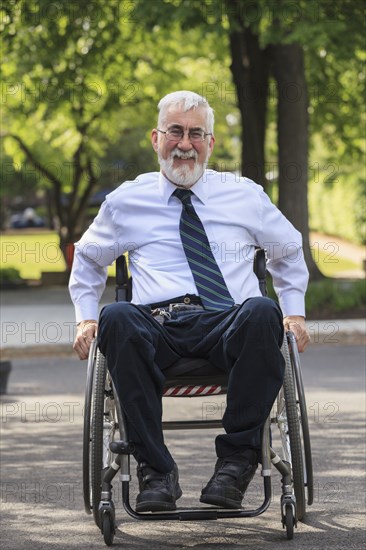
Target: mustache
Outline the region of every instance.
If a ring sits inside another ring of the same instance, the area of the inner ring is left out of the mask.
[[[175,157],[177,157],[183,159],[191,159],[189,158],[197,159],[198,155],[196,151],[192,149],[192,150],[184,152],[177,148],[175,148],[171,153],[170,157],[173,159]]]

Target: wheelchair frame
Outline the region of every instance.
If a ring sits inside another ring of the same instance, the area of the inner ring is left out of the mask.
[[[95,523],[101,529],[106,545],[112,545],[115,532],[115,509],[112,497],[112,480],[119,471],[122,484],[122,500],[124,508],[131,517],[145,521],[168,520],[193,521],[257,516],[267,510],[271,501],[271,464],[282,474],[281,520],[288,539],[292,539],[298,520],[303,520],[306,512],[306,504],[311,505],[313,501],[313,476],[310,439],[304,390],[302,381],[300,361],[295,338],[292,332],[287,332],[281,349],[285,360],[285,378],[273,410],[264,427],[262,437],[262,474],[264,487],[264,499],[259,508],[231,510],[214,507],[203,507],[165,512],[139,513],[131,506],[129,497],[130,469],[130,455],[134,452],[133,443],[128,441],[123,413],[107,368],[106,360],[93,341],[89,355],[85,399],[83,446],[83,489],[85,510],[88,514],[93,513]],[[193,384],[179,378],[172,381],[166,380],[163,396],[184,397],[193,397],[202,393],[214,395],[226,394],[226,384],[202,381],[199,377],[193,377]],[[125,258],[121,255],[116,262],[116,301],[130,300],[131,290]],[[214,420],[163,421],[163,430],[221,428],[221,421]],[[262,294],[266,294],[265,288],[265,250],[257,249],[254,265]],[[271,424],[278,424],[282,449],[282,458],[272,449],[270,433]]]

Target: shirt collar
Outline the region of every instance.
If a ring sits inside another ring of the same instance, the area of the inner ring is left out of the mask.
[[[208,183],[207,172],[206,170],[199,179],[190,189],[199,200],[204,204],[207,202],[208,196]],[[165,204],[168,204],[170,198],[174,191],[177,187],[172,183],[160,172],[159,175],[159,192],[162,199]]]

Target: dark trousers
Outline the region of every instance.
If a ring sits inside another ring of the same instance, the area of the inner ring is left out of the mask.
[[[208,359],[213,365],[229,374],[226,411],[223,417],[223,426],[226,432],[216,437],[216,451],[218,457],[225,457],[250,447],[260,451],[262,428],[282,384],[284,372],[284,362],[280,349],[283,337],[282,315],[279,306],[271,299],[264,297],[247,299],[243,304],[222,312],[208,312],[201,310],[176,312],[162,325],[151,315],[149,306],[120,302],[106,306],[101,312],[98,333],[99,347],[107,362],[126,420],[129,440],[135,443],[137,461],[145,461],[160,472],[169,472],[173,466],[173,459],[164,443],[162,428],[162,392],[165,379],[164,370],[170,367],[181,357],[202,357]]]

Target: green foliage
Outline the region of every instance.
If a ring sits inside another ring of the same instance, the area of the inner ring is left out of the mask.
[[[7,268],[0,268],[0,282],[1,284],[8,283],[17,283],[21,281],[21,278],[19,270],[15,268],[11,268],[9,267]]]
[[[102,1],[91,4],[84,0],[74,4],[66,1],[51,5],[33,0],[25,2],[10,1],[2,18],[3,43],[2,70],[5,77],[4,89],[3,124],[5,132],[5,152],[13,158],[15,169],[23,169],[25,161],[29,161],[37,172],[39,183],[52,188],[54,215],[58,217],[61,235],[74,232],[75,226],[83,217],[86,202],[96,185],[99,174],[98,160],[104,155],[109,144],[117,139],[120,131],[116,125],[110,125],[111,114],[116,110],[121,111],[123,102],[135,99],[133,91],[132,72],[133,63],[138,59],[139,51],[134,52],[135,57],[130,59],[126,46],[122,57],[116,52],[115,47],[121,47],[122,35],[119,18],[115,11],[117,4]],[[126,44],[130,44],[131,24],[123,28]],[[61,196],[70,193],[70,203],[66,205]]]
[[[23,196],[26,194],[35,194],[39,183],[33,169],[29,166],[22,172],[19,165],[14,165],[13,159],[5,153],[4,149],[0,144],[0,152],[1,164],[0,171],[2,184],[0,187],[0,198],[9,199],[7,198],[18,196]]]
[[[353,209],[355,217],[355,224],[357,232],[357,239],[361,244],[366,245],[366,186],[364,180],[360,179],[360,180],[357,186],[357,199],[354,204],[354,209]]]
[[[306,306],[307,312],[313,314],[322,310],[338,312],[348,311],[366,306],[366,286],[363,280],[347,282],[327,279],[322,281],[310,283],[306,297]]]
[[[331,235],[338,236],[364,245],[366,236],[365,232],[366,212],[365,168],[363,163],[359,160],[348,161],[337,158],[324,141],[321,135],[317,134],[312,139],[313,147],[311,153],[309,165],[309,202],[310,226],[312,230]]]
[[[329,278],[323,280],[309,283],[305,299],[307,317],[316,317],[323,318],[327,316],[334,316],[342,314],[344,312],[350,314],[351,311],[360,311],[366,308],[366,286],[364,280],[358,280],[348,281]],[[273,299],[277,300],[270,277],[267,280],[268,295]]]
[[[156,102],[164,94],[177,89],[192,89],[207,96],[216,113],[218,143],[210,165],[220,170],[239,170],[241,125],[230,70],[229,31],[244,26],[259,34],[263,48],[278,43],[299,43],[304,47],[308,83],[310,123],[314,138],[310,167],[310,197],[311,227],[361,241],[365,238],[364,190],[361,157],[364,152],[363,128],[365,123],[363,100],[365,91],[363,25],[363,3],[359,0],[301,0],[297,2],[257,0],[166,0],[125,2],[121,0],[86,0],[53,2],[9,0],[2,4],[0,18],[3,89],[2,115],[5,162],[12,158],[13,170],[2,171],[3,195],[18,193],[24,181],[37,188],[47,188],[54,215],[59,218],[60,234],[67,226],[66,237],[85,226],[85,209],[89,198],[98,187],[111,187],[142,172],[158,168],[151,150],[149,128],[156,126]],[[275,132],[276,90],[271,90],[268,115],[267,148],[271,158],[276,159]],[[336,164],[339,181],[329,182],[327,166]],[[313,181],[316,162],[322,171],[323,180]]]
[[[3,8],[1,24],[3,34],[2,51],[2,71],[5,78],[3,89],[3,121],[4,153],[13,160],[14,171],[19,173],[19,180],[32,168],[38,186],[50,189],[53,217],[57,218],[63,240],[71,239],[85,228],[85,211],[88,200],[97,187],[111,187],[127,177],[156,168],[156,160],[152,154],[148,129],[156,125],[156,105],[160,97],[174,89],[189,88],[203,93],[206,83],[215,85],[230,78],[227,60],[225,66],[211,54],[215,38],[212,34],[203,40],[197,28],[182,30],[176,20],[168,30],[156,25],[147,32],[140,24],[134,3],[82,0],[74,4],[64,0],[50,5],[34,0],[23,2],[12,0]],[[236,109],[234,97],[230,103],[217,98],[214,102],[217,106],[218,128],[226,126],[225,116]],[[213,163],[224,162],[226,168],[234,164],[230,134],[217,158],[213,157]],[[4,190],[9,190],[15,174],[9,170],[4,179]],[[154,12],[154,3],[148,3],[149,8]],[[202,52],[197,56],[197,43]],[[115,181],[114,176],[117,171],[120,177]]]
[[[365,198],[361,196],[364,188],[363,182],[356,174],[348,172],[338,172],[336,181],[329,188],[323,180],[314,181],[310,180],[309,206],[310,218],[310,226],[313,230],[330,235],[338,236],[353,242],[357,242],[361,244],[365,244]],[[322,170],[323,176],[329,169]],[[330,163],[328,166],[332,169],[334,168]]]

